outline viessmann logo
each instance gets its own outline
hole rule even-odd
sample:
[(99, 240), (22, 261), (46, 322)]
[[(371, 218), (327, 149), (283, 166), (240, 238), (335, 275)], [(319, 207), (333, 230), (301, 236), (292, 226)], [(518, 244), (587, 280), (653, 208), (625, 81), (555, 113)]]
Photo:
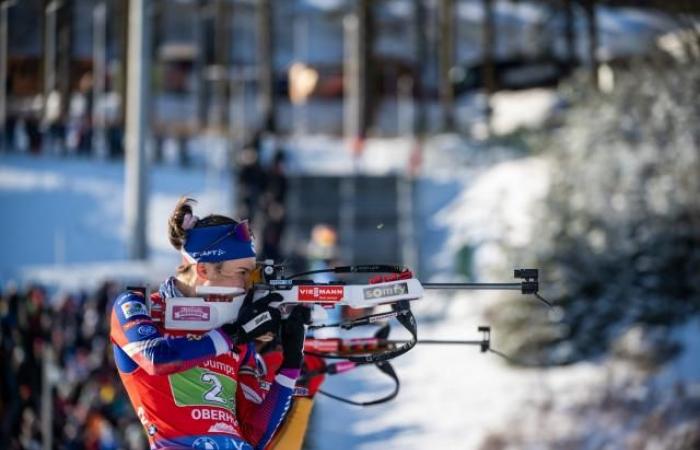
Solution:
[(396, 284), (381, 286), (372, 287), (363, 289), (363, 295), (365, 300), (370, 300), (403, 295), (408, 293), (408, 287), (407, 283), (396, 283)]
[(321, 301), (336, 302), (341, 300), (344, 295), (344, 288), (341, 286), (300, 286), (298, 292), (298, 301)]
[(210, 317), (210, 308), (207, 306), (174, 306), (172, 312), (173, 320), (190, 321), (208, 321)]

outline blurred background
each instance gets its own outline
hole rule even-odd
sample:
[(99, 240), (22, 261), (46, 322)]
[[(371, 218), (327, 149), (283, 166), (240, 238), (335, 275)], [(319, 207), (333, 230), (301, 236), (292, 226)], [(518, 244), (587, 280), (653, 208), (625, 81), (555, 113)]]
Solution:
[[(304, 448), (309, 449), (699, 449), (700, 439), (700, 3), (687, 0), (0, 0), (0, 449), (146, 449), (145, 434), (118, 380), (108, 340), (108, 317), (114, 297), (130, 283), (156, 287), (180, 262), (167, 240), (167, 217), (181, 194), (198, 199), (196, 214), (223, 213), (252, 220), (259, 256), (285, 263), (289, 272), (348, 263), (405, 264), (423, 281), (511, 281), (513, 267), (539, 267), (542, 294), (556, 305), (552, 308), (514, 293), (432, 291), (414, 305), (421, 338), (475, 339), (479, 324), (493, 327), (493, 347), (511, 357), (509, 361), (465, 347), (419, 346), (394, 361), (403, 389), (393, 402), (365, 409), (318, 398)], [(363, 400), (392, 389), (369, 367), (326, 380), (327, 390)]]

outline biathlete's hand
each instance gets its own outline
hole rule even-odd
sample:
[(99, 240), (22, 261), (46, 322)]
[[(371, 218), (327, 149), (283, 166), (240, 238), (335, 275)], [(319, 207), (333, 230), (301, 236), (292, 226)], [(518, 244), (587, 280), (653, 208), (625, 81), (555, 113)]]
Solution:
[(281, 368), (301, 369), (303, 358), (303, 348), (305, 336), (305, 325), (310, 323), (311, 319), (311, 309), (302, 305), (296, 305), (287, 319), (282, 321), (281, 332), (281, 340), (283, 351), (283, 358)]
[(280, 302), (283, 300), (282, 296), (276, 293), (272, 293), (253, 302), (253, 290), (246, 297), (238, 315), (238, 319), (233, 324), (226, 324), (221, 327), (223, 331), (231, 337), (236, 345), (250, 342), (255, 339), (268, 333), (272, 333), (276, 334), (279, 332), (281, 315), (276, 306), (271, 306), (271, 304)]

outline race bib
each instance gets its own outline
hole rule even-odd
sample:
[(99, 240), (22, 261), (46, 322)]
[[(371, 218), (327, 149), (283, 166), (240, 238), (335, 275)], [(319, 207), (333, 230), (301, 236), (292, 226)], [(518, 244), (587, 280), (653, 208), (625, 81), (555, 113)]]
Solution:
[(196, 367), (183, 372), (169, 375), (169, 380), (174, 400), (177, 406), (217, 406), (233, 410), (235, 407), (235, 396), (237, 384), (234, 380), (224, 375), (199, 367)]

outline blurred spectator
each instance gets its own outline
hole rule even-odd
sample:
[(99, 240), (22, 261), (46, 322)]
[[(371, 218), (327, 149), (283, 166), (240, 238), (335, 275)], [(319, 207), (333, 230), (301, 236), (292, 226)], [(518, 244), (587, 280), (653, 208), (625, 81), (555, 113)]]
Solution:
[(309, 266), (309, 270), (316, 270), (329, 268), (333, 262), (337, 257), (337, 234), (335, 230), (332, 226), (325, 224), (317, 224), (312, 228), (310, 240), (307, 247), (307, 257)]
[(78, 91), (72, 95), (69, 107), (69, 120), (67, 140), (67, 145), (70, 150), (84, 156), (90, 152), (92, 141), (92, 120), (91, 122), (93, 96), (92, 87), (93, 81), (91, 72), (87, 72), (80, 78)]
[[(310, 239), (307, 245), (306, 252), (307, 266), (306, 270), (324, 270), (338, 265), (337, 234), (335, 228), (327, 224), (319, 223), (312, 228)], [(331, 308), (326, 311), (328, 321), (332, 323), (342, 320), (345, 314), (341, 308)], [(316, 331), (314, 336), (320, 338), (331, 338), (338, 337), (338, 329), (332, 328), (325, 328)], [(313, 279), (318, 282), (330, 282), (336, 277), (331, 273), (321, 273), (313, 275)]]
[(251, 141), (240, 153), (238, 160), (238, 170), (240, 195), (239, 196), (240, 205), (239, 210), (239, 217), (248, 218), (253, 223), (255, 219), (252, 215), (257, 209), (258, 204), (265, 185), (265, 173), (260, 163), (261, 139), (261, 132), (256, 132)]
[(60, 92), (54, 88), (48, 95), (46, 101), (42, 126), (44, 138), (44, 151), (49, 154), (62, 154), (65, 150), (65, 127), (62, 116), (62, 100)]
[(265, 259), (281, 260), (282, 256), (280, 247), (283, 234), (286, 224), (286, 217), (285, 204), (287, 189), (287, 178), (284, 169), (285, 154), (281, 150), (275, 154), (272, 164), (265, 177), (265, 191), (263, 195), (263, 202), (264, 220), (262, 241), (262, 254)]
[(6, 449), (42, 449), (41, 416), (41, 398), (44, 379), (48, 378), (52, 384), (53, 430), (54, 448), (70, 450), (145, 450), (147, 447), (141, 425), (131, 409), (121, 384), (114, 375), (115, 369), (108, 340), (108, 315), (118, 287), (112, 283), (105, 283), (91, 295), (84, 293), (58, 293), (50, 301), (46, 291), (39, 286), (31, 286), (22, 291), (12, 286), (6, 287), (0, 297), (0, 359), (3, 363), (0, 372), (0, 441)]
[(28, 147), (31, 154), (39, 154), (41, 150), (41, 144), (42, 140), (39, 117), (37, 112), (33, 111), (27, 111), (24, 116), (23, 119), (25, 131), (28, 139)]
[(4, 146), (3, 148), (5, 152), (12, 152), (17, 149), (16, 138), (16, 129), (18, 122), (17, 116), (14, 112), (8, 111), (6, 119), (5, 128), (5, 133), (2, 137), (4, 140), (3, 144)]
[[(18, 121), (16, 112), (7, 105), (4, 132), (0, 137), (2, 140), (0, 147), (0, 151), (11, 152), (16, 149), (15, 134), (15, 128)], [(6, 92), (11, 94), (13, 86), (13, 76), (10, 72), (7, 77), (7, 81)]]

